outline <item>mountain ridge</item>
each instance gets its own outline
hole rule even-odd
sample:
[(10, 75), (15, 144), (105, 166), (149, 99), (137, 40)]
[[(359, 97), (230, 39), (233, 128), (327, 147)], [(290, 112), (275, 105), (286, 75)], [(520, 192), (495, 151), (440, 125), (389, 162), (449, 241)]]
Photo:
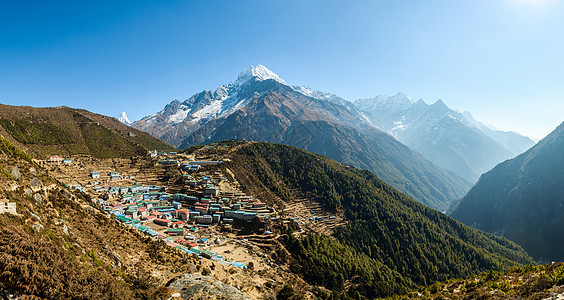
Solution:
[[(394, 139), (393, 137), (369, 124), (361, 112), (350, 102), (330, 94), (316, 91), (305, 87), (291, 86), (276, 80), (268, 78), (264, 79), (245, 78), (243, 83), (231, 83), (219, 87), (216, 92), (204, 91), (193, 96), (183, 102), (174, 101), (169, 104), (159, 113), (135, 122), (132, 126), (152, 133), (160, 138), (181, 148), (228, 139), (241, 139), (290, 144), (318, 153), (326, 155), (341, 162), (374, 171), (377, 175), (409, 195), (435, 208), (446, 211), (451, 201), (462, 196), (470, 187), (470, 183), (454, 174), (436, 166)], [(209, 118), (193, 118), (192, 114), (207, 108), (215, 108), (215, 114)], [(172, 114), (187, 113), (182, 122), (173, 124), (167, 121)], [(218, 96), (218, 90), (227, 92)]]
[(518, 242), (536, 259), (542, 261), (563, 260), (564, 256), (560, 251), (564, 246), (564, 221), (564, 212), (562, 200), (564, 196), (564, 170), (564, 156), (562, 152), (564, 145), (564, 123), (561, 123), (555, 130), (526, 152), (514, 158), (499, 164), (490, 171), (482, 175), (479, 181), (465, 196), (450, 215), (466, 224), (488, 232), (492, 232)]
[(427, 104), (421, 99), (413, 103), (406, 94), (399, 93), (394, 96), (381, 95), (370, 99), (359, 99), (354, 102), (366, 115), (372, 124), (391, 134), (401, 142), (421, 153), (428, 159), (440, 166), (454, 172), (471, 182), (475, 182), (481, 174), (489, 170), (498, 163), (515, 156), (530, 148), (534, 143), (531, 139), (512, 132), (505, 132), (493, 129), (475, 120), (470, 113), (460, 113), (451, 109), (440, 99), (432, 104)]

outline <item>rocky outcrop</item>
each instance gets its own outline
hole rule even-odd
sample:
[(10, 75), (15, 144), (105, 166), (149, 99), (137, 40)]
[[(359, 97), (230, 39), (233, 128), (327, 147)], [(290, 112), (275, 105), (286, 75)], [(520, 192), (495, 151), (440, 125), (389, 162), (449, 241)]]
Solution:
[(232, 299), (236, 300), (251, 299), (236, 288), (230, 285), (225, 284), (221, 281), (217, 281), (210, 277), (197, 274), (183, 274), (172, 280), (168, 287), (171, 289), (179, 291), (181, 299)]
[(21, 176), (21, 174), (17, 166), (15, 166), (14, 168), (13, 166), (12, 172), (13, 173), (11, 173), (15, 180), (20, 180)]

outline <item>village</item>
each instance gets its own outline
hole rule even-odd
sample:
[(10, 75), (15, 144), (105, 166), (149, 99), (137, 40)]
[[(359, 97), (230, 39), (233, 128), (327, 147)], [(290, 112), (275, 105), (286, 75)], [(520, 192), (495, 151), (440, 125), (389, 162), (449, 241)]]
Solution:
[[(263, 246), (275, 243), (276, 235), (269, 230), (269, 223), (278, 220), (278, 212), (272, 207), (268, 206), (254, 197), (246, 195), (238, 189), (237, 185), (218, 169), (213, 167), (223, 163), (222, 157), (199, 157), (192, 155), (151, 151), (146, 161), (132, 163), (125, 159), (100, 160), (87, 156), (76, 156), (71, 159), (53, 155), (41, 163), (53, 175), (67, 184), (70, 189), (85, 193), (91, 197), (93, 204), (108, 216), (128, 226), (132, 226), (140, 232), (190, 254), (214, 261), (225, 266), (244, 268), (263, 269), (273, 265), (268, 256), (257, 244)], [(240, 232), (251, 233), (248, 237), (240, 236)]]
[[(295, 237), (310, 233), (331, 235), (336, 227), (346, 224), (343, 212), (326, 212), (321, 203), (311, 199), (298, 197), (282, 203), (270, 200), (260, 193), (251, 195), (244, 192), (250, 190), (243, 188), (234, 172), (239, 165), (231, 165), (230, 154), (237, 150), (237, 146), (211, 144), (192, 151), (188, 150), (183, 153), (151, 151), (144, 157), (116, 158), (96, 158), (89, 155), (75, 155), (71, 157), (53, 156), (36, 162), (71, 190), (86, 194), (91, 200), (90, 206), (136, 233), (198, 258), (202, 264), (202, 269), (214, 270), (214, 276), (229, 284), (240, 287), (250, 296), (258, 298), (265, 289), (272, 290), (294, 276), (289, 270), (289, 261), (280, 260), (280, 253), (285, 253), (284, 247), (280, 242), (281, 230), (289, 225), (298, 229), (293, 231)], [(158, 266), (152, 271), (166, 283), (179, 274)], [(135, 261), (134, 255), (128, 258)]]

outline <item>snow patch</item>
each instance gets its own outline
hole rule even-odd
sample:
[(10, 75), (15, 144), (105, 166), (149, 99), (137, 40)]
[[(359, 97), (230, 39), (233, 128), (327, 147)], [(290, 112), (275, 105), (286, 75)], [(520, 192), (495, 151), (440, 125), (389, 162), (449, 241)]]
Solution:
[(187, 106), (183, 105), (181, 105), (177, 111), (173, 114), (169, 116), (168, 120), (172, 123), (179, 123), (183, 121), (191, 111)]
[(392, 131), (404, 131), (407, 127), (406, 125), (402, 124), (402, 121), (395, 121), (393, 122), (394, 126), (392, 129)]
[(203, 119), (209, 119), (215, 117), (221, 112), (222, 108), (223, 101), (220, 99), (218, 99), (213, 101), (208, 105), (201, 109), (191, 114), (192, 119), (191, 122), (197, 122)]

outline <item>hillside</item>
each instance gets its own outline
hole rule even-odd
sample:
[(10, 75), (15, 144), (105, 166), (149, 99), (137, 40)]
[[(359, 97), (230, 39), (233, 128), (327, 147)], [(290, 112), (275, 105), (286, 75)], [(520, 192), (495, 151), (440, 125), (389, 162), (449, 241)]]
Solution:
[[(0, 297), (8, 299), (237, 299), (245, 300), (251, 299), (239, 289), (243, 288), (254, 297), (273, 297), (287, 284), (291, 284), (294, 290), (306, 285), (297, 275), (276, 268), (271, 262), (268, 269), (257, 261), (255, 271), (250, 263), (250, 268), (221, 264), (182, 250), (179, 245), (171, 247), (172, 235), (151, 235), (141, 229), (154, 223), (146, 219), (133, 221), (114, 211), (110, 213), (102, 207), (101, 197), (106, 200), (123, 196), (97, 190), (103, 180), (90, 178), (90, 170), (108, 164), (115, 168), (146, 168), (142, 172), (159, 173), (159, 168), (152, 168), (152, 160), (146, 156), (132, 159), (100, 159), (85, 155), (73, 156), (73, 164), (52, 163), (47, 160), (33, 161), (29, 156), (0, 136), (0, 237)], [(241, 241), (229, 241), (225, 235), (216, 235), (223, 240), (220, 246), (217, 239), (210, 244), (225, 248), (227, 243), (236, 244), (232, 248), (234, 252), (258, 258), (256, 246), (243, 247)], [(81, 174), (85, 174), (91, 188), (77, 187), (77, 180), (83, 180)], [(123, 179), (110, 182), (113, 187), (129, 185)], [(160, 182), (167, 182), (166, 176), (159, 174), (151, 179)], [(136, 208), (144, 204), (143, 200), (126, 204)], [(14, 206), (15, 211), (5, 211), (5, 201)], [(202, 246), (206, 245), (204, 237), (200, 242)], [(204, 233), (208, 232), (207, 228), (200, 227)], [(186, 228), (187, 235), (194, 237)], [(135, 193), (142, 198), (144, 193)]]
[(286, 84), (283, 80), (262, 66), (242, 72), (236, 81), (220, 87), (215, 91), (204, 91), (193, 96), (183, 102), (173, 101), (160, 112), (136, 122), (133, 126), (151, 133), (181, 148), (229, 139), (240, 139), (265, 142), (282, 143), (324, 155), (343, 163), (372, 171), (385, 181), (418, 201), (438, 210), (446, 211), (452, 200), (462, 197), (471, 186), (469, 182), (450, 172), (435, 165), (382, 131), (368, 124), (353, 104), (336, 97), (302, 87), (293, 87)]
[(125, 125), (116, 119), (92, 113), (84, 110), (65, 107), (47, 108), (36, 108), (32, 107), (0, 105), (0, 134), (20, 148), (41, 158), (53, 155), (68, 156), (78, 154), (90, 154), (96, 157), (128, 157), (138, 155), (145, 155), (150, 150), (154, 149), (168, 151), (174, 151), (175, 148), (161, 141), (146, 133)]
[(531, 149), (513, 159), (503, 162), (490, 171), (482, 175), (479, 181), (468, 193), (453, 212), (452, 216), (460, 221), (479, 229), (509, 238), (523, 246), (536, 260), (545, 261), (564, 261), (564, 253), (560, 250), (564, 248), (564, 184), (564, 122)]
[[(174, 156), (183, 162), (208, 161), (221, 155), (223, 163), (201, 167), (198, 172), (186, 172), (180, 165), (162, 166), (159, 158), (101, 159), (86, 155), (73, 156), (73, 164), (60, 164), (44, 161), (33, 162), (29, 156), (2, 138), (2, 196), (17, 204), (18, 215), (0, 214), (3, 236), (0, 240), (0, 260), (0, 290), (15, 295), (45, 298), (168, 298), (172, 293), (174, 299), (237, 297), (247, 299), (243, 293), (257, 297), (341, 297), (368, 298), (406, 293), (422, 285), (490, 270), (504, 269), (532, 261), (522, 249), (510, 241), (477, 231), (408, 198), (367, 171), (353, 168), (291, 146), (231, 141), (191, 148), (187, 153)], [(187, 193), (197, 200), (181, 200), (186, 209), (195, 211), (205, 195), (198, 183), (201, 179), (206, 190), (210, 183), (218, 187), (219, 195), (206, 200), (215, 205), (240, 205), (238, 209), (267, 212), (271, 221), (259, 216), (251, 222), (236, 222), (202, 225), (199, 219), (186, 219), (185, 237), (168, 236), (169, 227), (157, 225), (155, 217), (168, 210), (165, 195), (170, 198)], [(100, 179), (92, 179), (89, 172), (93, 170), (119, 170), (120, 180), (106, 180), (106, 171)], [(149, 207), (145, 195), (158, 195), (158, 207)], [(184, 238), (198, 242), (189, 252), (181, 243)], [(144, 193), (129, 191), (143, 186), (149, 189), (158, 188), (159, 192)], [(49, 176), (54, 176), (69, 186), (84, 193), (75, 193)], [(215, 260), (200, 255), (206, 251), (216, 254)], [(236, 267), (234, 260), (244, 261), (247, 269)], [(48, 276), (53, 270), (61, 276)], [(189, 182), (196, 182), (196, 187), (190, 188)], [(141, 214), (150, 209), (151, 216)], [(80, 282), (92, 282), (86, 287)], [(132, 209), (140, 214), (130, 215)]]
[(405, 292), (419, 285), (426, 285), (451, 278), (464, 277), (487, 270), (498, 270), (522, 263), (530, 263), (531, 259), (518, 245), (505, 239), (473, 229), (410, 199), (376, 177), (373, 173), (349, 167), (297, 148), (278, 144), (253, 143), (238, 150), (225, 167), (232, 169), (240, 182), (247, 187), (249, 193), (257, 194), (266, 199), (277, 199), (283, 203), (295, 198), (304, 198), (319, 202), (327, 210), (336, 213), (343, 211), (347, 224), (336, 229), (333, 239), (322, 235), (310, 234), (297, 238), (290, 229), (285, 243), (293, 258), (292, 270), (304, 276), (310, 283), (322, 285), (336, 291), (346, 290), (346, 294), (353, 295), (357, 292), (363, 295), (382, 296)]
[(52, 178), (27, 155), (0, 137), (0, 166), (2, 170), (0, 190), (1, 199), (5, 199), (16, 204), (17, 214), (0, 213), (0, 292), (4, 296), (13, 295), (26, 299), (151, 299), (167, 297), (169, 291), (161, 288), (163, 278), (155, 278), (152, 274), (152, 268), (159, 263), (168, 266), (169, 273), (173, 264), (186, 263), (191, 261), (188, 257), (179, 255), (160, 244), (151, 241), (126, 229), (89, 206), (90, 199), (82, 194), (75, 194)]

